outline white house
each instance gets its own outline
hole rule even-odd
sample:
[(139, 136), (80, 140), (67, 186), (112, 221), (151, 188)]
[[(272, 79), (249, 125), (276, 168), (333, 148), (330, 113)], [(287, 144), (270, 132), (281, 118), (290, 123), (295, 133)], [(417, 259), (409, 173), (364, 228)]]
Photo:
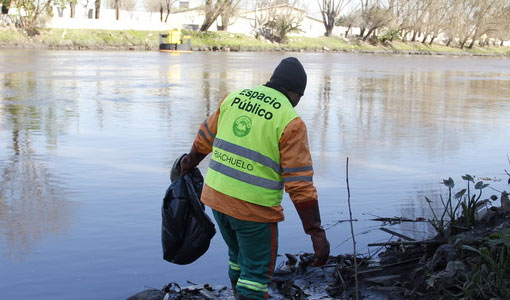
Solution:
[[(116, 21), (115, 10), (102, 7), (100, 11), (100, 19), (94, 19), (95, 12), (94, 1), (88, 1), (85, 5), (77, 4), (75, 17), (71, 18), (69, 8), (63, 10), (55, 7), (53, 16), (47, 23), (48, 28), (91, 29), (128, 30), (166, 30), (176, 28), (198, 30), (202, 24), (205, 17), (204, 12), (201, 6), (197, 5), (201, 1), (188, 2), (190, 1), (179, 1), (178, 6), (170, 15), (167, 22), (161, 22), (159, 12), (136, 11), (120, 11), (119, 20)], [(227, 30), (233, 33), (240, 33), (250, 35), (254, 35), (257, 28), (257, 20), (270, 12), (269, 9), (242, 11), (230, 19), (230, 23)], [(324, 35), (325, 29), (322, 20), (316, 18), (307, 14), (305, 10), (293, 7), (289, 5), (280, 5), (279, 7), (271, 8), (270, 10), (289, 10), (294, 14), (302, 18), (300, 25), (302, 32), (293, 34), (295, 35), (313, 37)], [(217, 31), (221, 24), (221, 16), (209, 29), (209, 31)], [(190, 7), (193, 3), (197, 6)]]

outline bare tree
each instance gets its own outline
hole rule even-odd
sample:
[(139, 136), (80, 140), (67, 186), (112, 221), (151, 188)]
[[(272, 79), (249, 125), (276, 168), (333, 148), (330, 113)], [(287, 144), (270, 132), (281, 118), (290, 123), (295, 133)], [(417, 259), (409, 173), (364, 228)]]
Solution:
[(272, 1), (265, 1), (264, 5), (259, 5), (256, 11), (256, 35), (261, 35), (272, 41), (280, 43), (286, 43), (288, 39), (288, 33), (300, 32), (300, 26), (305, 14), (304, 10), (295, 7), (295, 2), (292, 4), (279, 4), (280, 0), (274, 0)]
[(172, 10), (172, 8), (177, 1), (175, 0), (145, 0), (145, 4), (144, 2), (145, 7), (148, 11), (155, 12), (159, 12), (160, 16), (160, 21), (166, 23)]
[(444, 28), (444, 32), (447, 38), (446, 42), (446, 46), (450, 46), (454, 42), (458, 35), (461, 30), (461, 23), (462, 25), (461, 19), (464, 17), (462, 13), (453, 13), (455, 12), (459, 12), (462, 6), (461, 0), (446, 0), (445, 2), (447, 9), (447, 16), (445, 22)]
[(499, 25), (499, 21), (498, 17), (504, 9), (506, 3), (505, 0), (497, 0), (487, 1), (477, 0), (476, 3), (478, 8), (474, 15), (474, 25), (476, 29), (471, 37), (471, 42), (468, 47), (469, 49), (473, 48), (475, 41), (479, 38), (483, 36), (492, 32), (496, 32)]
[(204, 21), (199, 31), (207, 31), (220, 15), (222, 15), (225, 11), (235, 7), (238, 5), (240, 0), (205, 0), (204, 11), (205, 16)]
[(239, 0), (235, 0), (237, 1), (232, 1), (232, 3), (227, 4), (224, 8), (220, 15), (221, 19), (221, 30), (226, 31), (231, 23), (232, 17), (236, 15), (238, 10), (239, 5), (241, 1)]
[(430, 37), (430, 41), (429, 44), (432, 44), (442, 31), (445, 25), (449, 11), (444, 0), (429, 0), (431, 4), (428, 6), (428, 10), (425, 21), (424, 32), (423, 30), (424, 36), (421, 43), (426, 43), (428, 38)]
[(370, 3), (371, 4), (370, 0), (360, 0), (360, 17), (361, 21), (360, 26), (360, 37), (363, 37), (366, 29), (366, 25), (364, 21), (366, 15), (369, 8)]
[(413, 24), (411, 20), (411, 16), (413, 12), (415, 6), (414, 1), (406, 0), (394, 0), (391, 4), (392, 11), (393, 17), (392, 24), (399, 33), (403, 41), (405, 42), (409, 33), (412, 32)]
[(376, 2), (372, 3), (361, 17), (362, 17), (364, 32), (366, 31), (366, 33), (363, 37), (363, 34), (360, 35), (363, 41), (367, 40), (372, 34), (376, 34), (376, 30), (382, 28), (388, 24), (392, 21), (393, 17), (391, 13), (391, 9), (383, 7), (380, 3)]
[[(360, 38), (365, 40), (372, 36), (383, 33), (386, 39), (391, 40), (395, 37), (401, 36), (403, 41), (409, 40), (432, 44), (440, 37), (445, 37), (446, 46), (457, 45), (461, 48), (472, 48), (477, 42), (481, 45), (487, 45), (498, 41), (498, 45), (503, 43), (501, 41), (510, 39), (510, 1), (506, 0), (389, 0), (385, 2), (378, 0), (360, 0), (359, 16)], [(354, 15), (341, 17), (340, 25), (349, 26), (354, 22)]]
[(162, 23), (163, 19), (163, 11), (161, 3), (161, 0), (145, 0), (144, 2), (144, 6), (147, 11), (152, 12), (159, 12), (160, 14), (160, 20)]
[(95, 19), (99, 19), (100, 17), (101, 0), (95, 0)]
[(359, 26), (361, 22), (360, 19), (361, 13), (360, 15), (360, 10), (353, 10), (348, 14), (344, 16), (339, 17), (336, 23), (336, 25), (343, 26), (347, 27), (347, 28), (344, 34), (345, 38), (347, 38), (352, 28), (356, 26)]
[(111, 8), (116, 10), (116, 20), (120, 20), (120, 10), (131, 11), (133, 11), (136, 6), (136, 0), (107, 0), (107, 7)]
[(159, 0), (163, 2), (164, 9), (166, 12), (166, 14), (164, 22), (166, 23), (168, 20), (169, 16), (171, 12), (172, 6), (175, 4), (176, 0)]
[(510, 40), (510, 2), (507, 7), (500, 13), (497, 19), (498, 24), (500, 24), (497, 28), (497, 30), (493, 33), (492, 34), (495, 46), (498, 41), (500, 46), (503, 46), (504, 41), (506, 41)]
[(317, 0), (320, 9), (324, 24), (325, 28), (325, 36), (331, 36), (334, 27), (339, 16), (341, 12), (350, 1), (351, 0)]

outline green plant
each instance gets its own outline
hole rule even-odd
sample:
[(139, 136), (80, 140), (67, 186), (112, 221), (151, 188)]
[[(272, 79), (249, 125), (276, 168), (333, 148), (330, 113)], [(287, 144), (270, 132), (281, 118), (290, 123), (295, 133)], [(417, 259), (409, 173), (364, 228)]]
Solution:
[[(472, 226), (476, 221), (476, 215), (479, 209), (485, 204), (489, 203), (489, 199), (480, 200), (482, 195), (482, 190), (486, 188), (490, 184), (486, 184), (482, 181), (474, 182), (474, 178), (470, 175), (466, 175), (461, 177), (467, 181), (467, 194), (460, 203), (462, 207), (462, 216), (464, 221), (467, 226)], [(470, 183), (473, 183), (476, 190), (480, 190), (478, 196), (476, 194), (470, 195)], [(456, 198), (458, 193), (458, 198), (462, 198), (466, 192), (466, 189), (464, 189), (456, 194)]]
[(401, 38), (400, 31), (395, 29), (395, 30), (386, 31), (385, 34), (380, 37), (379, 36), (379, 40), (383, 43), (385, 43), (388, 41), (392, 41), (397, 40)]
[(52, 0), (44, 0), (40, 1), (28, 0), (14, 0), (11, 4), (16, 8), (18, 12), (24, 12), (17, 15), (17, 26), (24, 30), (28, 36), (33, 36), (39, 34), (39, 29), (43, 24), (47, 17), (51, 16), (52, 12), (52, 7), (53, 3)]
[(1, 9), (2, 9), (1, 13), (4, 14), (8, 14), (9, 8), (10, 8), (11, 0), (1, 0), (0, 3)]
[[(482, 192), (489, 184), (487, 184), (482, 181), (475, 182), (474, 177), (468, 174), (462, 177), (467, 183), (467, 188), (459, 191), (453, 194), (453, 189), (455, 186), (455, 182), (451, 177), (443, 180), (442, 184), (448, 188), (448, 197), (446, 201), (441, 194), (440, 198), (443, 210), (439, 218), (432, 206), (432, 202), (427, 196), (425, 198), (433, 214), (433, 219), (429, 221), (439, 235), (443, 236), (448, 228), (453, 225), (458, 226), (456, 225), (472, 226), (476, 223), (477, 213), (481, 207), (491, 202), (487, 199), (481, 200)], [(475, 190), (479, 190), (478, 194), (471, 194), (471, 182), (474, 186)]]
[(471, 270), (461, 288), (465, 299), (477, 299), (502, 298), (510, 294), (510, 281), (507, 280), (510, 273), (510, 228), (506, 228), (484, 240), (482, 244), (479, 248), (469, 245), (464, 245), (460, 248), (474, 253), (478, 255), (477, 260), (473, 265)]

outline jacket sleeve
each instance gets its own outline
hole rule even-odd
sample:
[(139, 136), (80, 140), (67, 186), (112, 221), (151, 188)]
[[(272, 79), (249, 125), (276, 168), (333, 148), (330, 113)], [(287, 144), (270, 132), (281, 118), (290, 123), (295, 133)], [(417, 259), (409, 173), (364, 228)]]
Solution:
[(290, 122), (286, 127), (280, 139), (280, 148), (282, 175), (285, 185), (285, 189), (288, 194), (295, 205), (300, 203), (318, 200), (316, 189), (313, 184), (313, 169), (311, 156), (309, 148), (306, 126), (302, 119), (298, 117)]
[(203, 123), (201, 124), (197, 134), (193, 143), (193, 147), (199, 152), (205, 154), (209, 154), (212, 150), (212, 146), (217, 132), (218, 126), (218, 120), (220, 112), (221, 103), (223, 102), (225, 98), (223, 98), (218, 105), (218, 107), (214, 113), (205, 119)]

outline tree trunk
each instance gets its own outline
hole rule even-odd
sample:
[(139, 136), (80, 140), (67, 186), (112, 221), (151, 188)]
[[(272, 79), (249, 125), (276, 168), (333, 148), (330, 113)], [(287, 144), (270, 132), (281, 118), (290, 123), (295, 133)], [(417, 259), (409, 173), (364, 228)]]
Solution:
[(428, 34), (425, 34), (423, 39), (422, 42), (424, 44), (425, 44), (428, 37)]
[(410, 41), (415, 42), (416, 41), (417, 35), (418, 33), (415, 29), (413, 33), (412, 40)]
[(115, 0), (115, 6), (116, 20), (119, 20), (120, 16), (120, 0)]
[(345, 38), (349, 37), (348, 36), (348, 34), (351, 29), (352, 25), (349, 25), (346, 31), (345, 32)]
[(212, 5), (212, 1), (210, 0), (206, 0), (206, 10), (205, 17), (203, 23), (200, 28), (201, 32), (207, 31), (210, 27), (222, 13), (224, 9), (223, 5), (226, 3), (222, 2), (216, 2), (215, 6), (213, 8)]
[(333, 12), (331, 11), (325, 11), (327, 12), (323, 12), (323, 23), (325, 27), (325, 31), (324, 35), (328, 37), (332, 36), (332, 32), (334, 27), (335, 21), (335, 16)]
[(460, 49), (464, 49), (465, 43), (467, 42), (467, 38), (466, 38), (461, 42), (460, 47)]
[(364, 37), (364, 33), (366, 30), (365, 26), (364, 28), (363, 26), (360, 30), (360, 36), (359, 34), (360, 38), (363, 38)]
[(221, 15), (221, 31), (227, 31), (230, 21), (230, 17), (228, 13), (225, 13)]
[(474, 36), (471, 42), (468, 47), (468, 49), (472, 49), (475, 43), (475, 39)]
[(364, 38), (361, 39), (364, 41), (366, 41), (371, 34), (374, 33), (374, 32), (376, 28), (374, 27), (375, 28), (371, 28), (368, 32)]
[(432, 44), (436, 37), (436, 35), (433, 35), (431, 38), (430, 43), (429, 41), (429, 45), (433, 45)]
[(166, 1), (166, 11), (165, 24), (168, 20), (169, 16), (171, 12), (171, 4), (173, 4), (169, 1)]
[(101, 0), (95, 0), (95, 19), (99, 19), (100, 18), (100, 14)]
[(500, 45), (502, 48), (504, 46), (504, 42), (505, 41), (501, 40)]
[(206, 18), (205, 18), (203, 23), (200, 28), (200, 31), (203, 32), (207, 31), (212, 25), (216, 19), (217, 18), (213, 18), (209, 17), (206, 14)]
[(201, 26), (199, 31), (203, 32), (207, 31), (212, 24), (213, 23), (205, 23), (205, 20), (204, 22)]
[(452, 40), (453, 39), (449, 38), (445, 46), (448, 47), (450, 46)]
[(75, 18), (75, 10), (76, 4), (70, 4), (70, 18)]
[(329, 37), (332, 36), (333, 26), (334, 25), (329, 24), (325, 26), (326, 28), (325, 36)]

